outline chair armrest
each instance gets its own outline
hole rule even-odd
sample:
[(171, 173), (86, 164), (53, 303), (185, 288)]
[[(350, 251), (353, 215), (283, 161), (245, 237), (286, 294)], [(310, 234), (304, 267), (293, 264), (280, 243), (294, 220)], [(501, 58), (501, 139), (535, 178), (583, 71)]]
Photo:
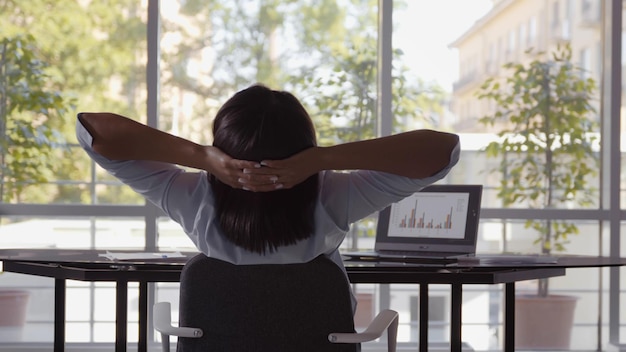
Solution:
[(328, 337), (330, 342), (335, 343), (360, 343), (374, 340), (381, 337), (386, 328), (387, 329), (388, 335), (388, 351), (392, 352), (396, 352), (396, 346), (398, 323), (398, 313), (393, 310), (384, 310), (379, 313), (364, 331), (359, 333), (331, 333)]
[(172, 336), (187, 337), (198, 338), (203, 336), (203, 332), (200, 328), (182, 327), (175, 327), (171, 325), (171, 304), (168, 302), (159, 302), (154, 305), (153, 314), (154, 318), (153, 319), (154, 328), (162, 334)]

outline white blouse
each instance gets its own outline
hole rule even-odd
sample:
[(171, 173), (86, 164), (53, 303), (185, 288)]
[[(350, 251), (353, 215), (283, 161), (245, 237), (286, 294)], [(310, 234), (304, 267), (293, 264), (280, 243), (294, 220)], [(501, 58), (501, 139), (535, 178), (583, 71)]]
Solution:
[(138, 160), (118, 161), (110, 160), (100, 155), (92, 149), (92, 136), (77, 119), (76, 132), (79, 143), (95, 162), (115, 177), (161, 209), (173, 220), (181, 225), (183, 230), (201, 252), (208, 256), (220, 259), (234, 264), (265, 264), (300, 263), (307, 262), (322, 254), (328, 256), (346, 273), (338, 249), (348, 231), (351, 224), (402, 199), (443, 178), (458, 161), (460, 153), (460, 144), (456, 145), (451, 155), (449, 165), (433, 176), (419, 179), (412, 179), (387, 173), (364, 170), (345, 172), (324, 171), (320, 173), (319, 194), (315, 209), (314, 235), (295, 244), (278, 248), (274, 252), (263, 254), (252, 252), (233, 244), (221, 232), (215, 210), (213, 195), (206, 171), (187, 171), (176, 165), (159, 162)]

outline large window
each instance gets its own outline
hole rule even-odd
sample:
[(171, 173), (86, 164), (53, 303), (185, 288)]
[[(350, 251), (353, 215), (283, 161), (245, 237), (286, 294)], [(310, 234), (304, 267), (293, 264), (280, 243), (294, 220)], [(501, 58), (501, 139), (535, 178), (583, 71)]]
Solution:
[[(579, 235), (569, 235), (563, 244), (564, 254), (621, 255), (624, 245), (619, 241), (623, 202), (620, 139), (620, 114), (610, 102), (620, 101), (621, 93), (611, 81), (612, 64), (621, 65), (621, 51), (611, 47), (622, 42), (609, 39), (622, 33), (604, 13), (621, 13), (621, 1), (527, 0), (523, 1), (459, 0), (340, 0), (132, 1), (18, 1), (0, 0), (0, 167), (0, 248), (24, 247), (189, 249), (193, 245), (177, 225), (163, 217), (149, 204), (94, 165), (78, 147), (74, 136), (75, 116), (78, 111), (114, 111), (200, 143), (210, 143), (212, 119), (220, 105), (236, 91), (257, 82), (295, 93), (313, 117), (322, 146), (418, 128), (432, 128), (460, 133), (463, 149), (461, 162), (443, 182), (484, 184), (478, 252), (539, 252), (537, 231), (527, 226), (527, 221), (567, 221), (578, 229)], [(494, 114), (501, 104), (477, 95), (487, 78), (504, 79), (512, 74), (502, 66), (508, 63), (525, 64), (548, 57), (526, 52), (530, 49), (550, 53), (563, 46), (571, 48), (571, 65), (581, 68), (578, 78), (593, 79), (592, 112), (585, 115), (592, 127), (586, 135), (595, 137), (591, 155), (597, 158), (596, 172), (585, 177), (588, 202), (564, 201), (546, 209), (525, 201), (508, 205), (499, 194), (503, 174), (496, 173), (502, 158), (487, 156), (485, 149), (508, 124), (483, 125), (479, 119)], [(619, 311), (620, 281), (609, 280), (608, 270), (584, 269), (550, 281), (550, 291), (578, 296), (572, 344), (574, 350), (589, 350), (619, 342), (625, 316)], [(69, 348), (84, 349), (83, 343), (111, 344), (114, 340), (113, 316), (106, 308), (115, 302), (112, 285), (70, 282), (68, 289), (67, 338)], [(26, 324), (19, 332), (0, 327), (0, 345), (47, 350), (53, 339), (53, 280), (5, 273), (0, 275), (0, 289), (18, 289), (31, 292)], [(502, 287), (477, 285), (464, 294), (464, 340), (476, 350), (497, 350), (502, 347)], [(401, 312), (400, 345), (412, 348), (417, 345), (416, 285), (360, 285), (355, 288), (366, 316), (379, 307), (389, 306)], [(431, 339), (436, 342), (448, 341), (449, 291), (447, 286), (434, 286), (431, 301)], [(372, 248), (376, 217), (354, 224), (344, 244), (346, 248)], [(150, 296), (176, 302), (177, 284), (150, 284)], [(520, 283), (519, 292), (535, 292), (538, 282)], [(129, 341), (137, 341), (136, 328), (129, 327)], [(136, 305), (130, 304), (129, 319), (136, 319)], [(131, 285), (130, 300), (138, 299)]]
[[(611, 68), (607, 66), (606, 50), (611, 18), (601, 16), (608, 2), (596, 1), (563, 1), (464, 2), (444, 1), (435, 4), (418, 1), (394, 8), (394, 42), (407, 58), (408, 72), (424, 84), (423, 92), (430, 97), (436, 97), (436, 103), (424, 104), (413, 111), (420, 123), (460, 133), (464, 150), (460, 164), (450, 173), (447, 183), (481, 183), (484, 187), (478, 252), (511, 252), (538, 253), (542, 251), (542, 238), (551, 240), (544, 248), (552, 253), (595, 255), (618, 255), (619, 232), (613, 231), (607, 237), (608, 194), (620, 194), (621, 185), (607, 181), (613, 170), (604, 160), (613, 152), (608, 141), (616, 137), (603, 135), (620, 120), (620, 112), (608, 109), (606, 103), (620, 98), (620, 93), (604, 88), (611, 85)], [(570, 52), (564, 61), (571, 70), (569, 77), (587, 88), (574, 92), (577, 97), (587, 93), (588, 108), (580, 113), (585, 118), (577, 125), (586, 127), (581, 137), (586, 138), (585, 153), (561, 157), (567, 165), (566, 169), (559, 168), (556, 154), (564, 151), (569, 141), (548, 150), (550, 156), (533, 153), (533, 148), (542, 149), (538, 144), (511, 143), (504, 148), (504, 137), (514, 135), (517, 140), (532, 133), (531, 126), (540, 123), (538, 109), (529, 112), (533, 104), (531, 95), (516, 95), (514, 84), (525, 86), (526, 93), (536, 88), (518, 72), (523, 64), (527, 69), (533, 63), (546, 63), (542, 67), (560, 64), (552, 58), (564, 49)], [(617, 341), (615, 334), (609, 338), (611, 312), (606, 306), (609, 289), (607, 272), (596, 270), (569, 271), (567, 277), (548, 280), (550, 293), (577, 296), (577, 303), (571, 349), (591, 349)], [(464, 323), (471, 325), (463, 336), (471, 346), (480, 350), (500, 349), (501, 341), (493, 336), (502, 336), (500, 317), (488, 313), (501, 311), (502, 292), (493, 288), (484, 288), (463, 302), (479, 308), (464, 316)], [(575, 196), (563, 197), (571, 188), (528, 172), (535, 164), (540, 173), (552, 166), (550, 173), (566, 178), (576, 172), (571, 164), (592, 166), (599, 172), (590, 172), (580, 177), (585, 184)], [(512, 193), (506, 179), (516, 180), (516, 191), (530, 182), (534, 195), (525, 197), (506, 198)], [(542, 282), (529, 282), (518, 285), (518, 293), (536, 293)], [(515, 116), (521, 117), (525, 108), (529, 114), (528, 125), (515, 124)], [(566, 224), (572, 230), (561, 236), (556, 223)], [(564, 120), (573, 110), (568, 108), (554, 115)], [(568, 100), (567, 91), (560, 91), (552, 100)], [(575, 129), (571, 123), (563, 135), (571, 136)], [(539, 91), (550, 95), (550, 86), (544, 85)], [(553, 135), (559, 134), (557, 125), (552, 125), (550, 131)], [(492, 99), (499, 87), (502, 100)], [(494, 154), (493, 141), (498, 143), (500, 153)], [(563, 83), (562, 77), (552, 77), (554, 82)], [(614, 27), (613, 32), (621, 37), (621, 29)], [(509, 97), (518, 99), (511, 104), (506, 103)], [(518, 153), (515, 147), (528, 148)], [(515, 178), (518, 173), (528, 177)], [(484, 302), (482, 308), (474, 302)]]
[[(146, 91), (147, 3), (120, 0), (110, 3), (75, 1), (0, 2), (2, 27), (0, 38), (0, 248), (114, 248), (127, 247), (144, 248), (146, 241), (146, 206), (142, 199), (96, 167), (78, 147), (74, 135), (75, 116), (78, 111), (96, 111), (113, 110), (145, 121)], [(42, 350), (49, 350), (53, 339), (53, 314), (54, 280), (6, 273), (0, 275), (0, 291), (21, 290), (29, 293), (26, 325), (16, 331), (14, 327), (0, 327), (0, 345), (42, 346)], [(70, 281), (67, 285), (69, 308), (67, 312), (67, 338), (70, 343), (112, 342), (114, 334), (114, 318), (110, 309), (102, 308), (114, 302), (114, 285)]]

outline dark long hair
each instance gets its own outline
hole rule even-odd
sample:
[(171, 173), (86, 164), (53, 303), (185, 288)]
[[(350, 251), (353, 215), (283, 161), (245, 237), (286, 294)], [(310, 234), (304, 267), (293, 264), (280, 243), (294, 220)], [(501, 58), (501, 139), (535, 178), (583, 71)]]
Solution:
[[(216, 115), (213, 126), (214, 145), (235, 159), (258, 161), (283, 159), (311, 147), (316, 146), (316, 138), (313, 124), (307, 112), (298, 100), (288, 92), (272, 90), (262, 85), (254, 85), (237, 93), (222, 106)], [(318, 188), (318, 176), (314, 175), (290, 189), (267, 192), (253, 192), (232, 188), (211, 176), (211, 184), (215, 197), (215, 204), (220, 226), (226, 237), (236, 245), (251, 251), (263, 254), (275, 251), (278, 247), (291, 245), (312, 235), (314, 230), (314, 211)]]

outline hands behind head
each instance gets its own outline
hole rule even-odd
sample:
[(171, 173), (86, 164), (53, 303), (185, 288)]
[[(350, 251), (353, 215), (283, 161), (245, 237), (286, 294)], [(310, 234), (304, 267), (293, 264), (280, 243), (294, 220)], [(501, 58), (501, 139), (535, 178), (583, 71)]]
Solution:
[(224, 183), (234, 188), (242, 189), (257, 192), (265, 192), (283, 189), (289, 189), (302, 182), (315, 173), (319, 171), (314, 166), (315, 162), (310, 161), (316, 147), (310, 148), (283, 160), (266, 160), (259, 162), (234, 159), (222, 151), (215, 147), (206, 147), (206, 151), (209, 158), (209, 166), (207, 170)]

